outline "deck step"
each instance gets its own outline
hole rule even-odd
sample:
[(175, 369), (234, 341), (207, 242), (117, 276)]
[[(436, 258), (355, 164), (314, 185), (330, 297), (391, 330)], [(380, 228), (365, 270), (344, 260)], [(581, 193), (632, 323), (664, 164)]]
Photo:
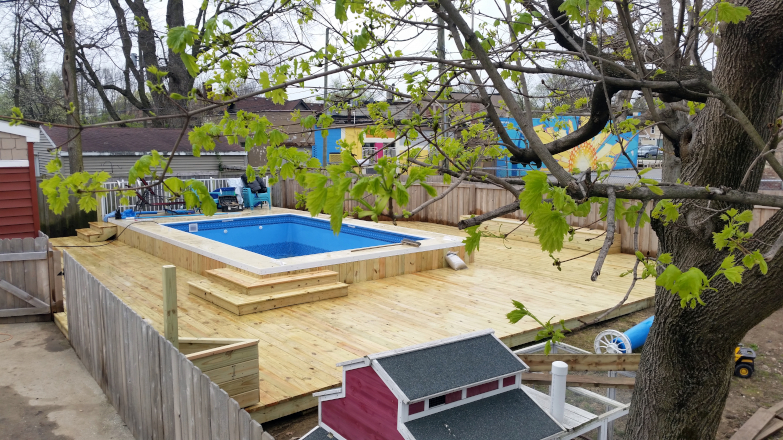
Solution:
[(54, 321), (56, 325), (64, 335), (66, 339), (70, 339), (69, 336), (68, 329), (67, 316), (66, 312), (60, 312), (58, 313), (54, 313)]
[(246, 295), (267, 295), (336, 283), (339, 281), (339, 273), (326, 270), (277, 276), (268, 278), (260, 278), (228, 268), (206, 270), (208, 278), (212, 281), (233, 290)]
[(76, 229), (77, 236), (84, 241), (92, 243), (105, 241), (115, 235), (117, 230), (117, 226), (113, 224), (104, 222), (89, 222), (90, 228)]
[(261, 312), (278, 308), (344, 296), (348, 294), (347, 290), (348, 285), (340, 282), (311, 286), (269, 295), (246, 295), (209, 280), (188, 281), (190, 294), (200, 297), (233, 313), (239, 315)]

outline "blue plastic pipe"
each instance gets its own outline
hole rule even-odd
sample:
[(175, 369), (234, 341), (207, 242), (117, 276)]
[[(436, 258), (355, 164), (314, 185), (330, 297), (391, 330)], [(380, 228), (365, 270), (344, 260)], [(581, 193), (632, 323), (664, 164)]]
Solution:
[[(624, 332), (625, 335), (627, 336), (631, 343), (631, 349), (635, 349), (641, 347), (645, 343), (655, 316), (652, 316)], [(625, 348), (623, 343), (618, 341), (620, 348)]]

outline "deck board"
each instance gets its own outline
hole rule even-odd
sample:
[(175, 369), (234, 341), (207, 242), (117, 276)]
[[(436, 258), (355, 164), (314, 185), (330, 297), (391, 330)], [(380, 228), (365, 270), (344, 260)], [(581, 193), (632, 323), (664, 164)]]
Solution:
[[(341, 380), (341, 370), (336, 363), (370, 354), (492, 327), (504, 342), (513, 346), (532, 341), (539, 327), (528, 318), (513, 326), (505, 318), (513, 299), (519, 300), (540, 317), (573, 322), (597, 315), (616, 304), (625, 294), (630, 280), (617, 276), (633, 265), (634, 255), (609, 254), (598, 282), (589, 281), (595, 259), (590, 256), (567, 263), (559, 273), (549, 256), (532, 243), (485, 238), (474, 263), (466, 270), (441, 269), (358, 283), (348, 286), (348, 296), (239, 316), (189, 294), (187, 281), (206, 278), (178, 267), (177, 278), (180, 336), (188, 337), (259, 338), (259, 370), (261, 402), (248, 409), (256, 420), (263, 422), (309, 408), (318, 404), (312, 392), (338, 387)], [(84, 247), (86, 242), (70, 237), (51, 240), (55, 246), (83, 246), (61, 249), (68, 252), (107, 287), (162, 333), (163, 327), (161, 266), (170, 263), (122, 243)], [(611, 316), (627, 313), (651, 306), (655, 286), (651, 280), (639, 281), (626, 304)], [(406, 221), (404, 227), (456, 235), (461, 235), (454, 227)], [(563, 260), (580, 255), (578, 251), (564, 250), (559, 257)]]

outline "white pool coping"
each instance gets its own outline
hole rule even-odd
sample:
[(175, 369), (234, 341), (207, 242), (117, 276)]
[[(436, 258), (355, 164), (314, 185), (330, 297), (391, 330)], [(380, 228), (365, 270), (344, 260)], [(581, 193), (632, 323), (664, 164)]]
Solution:
[[(343, 220), (343, 227), (354, 226), (388, 232), (422, 237), (421, 246), (417, 247), (402, 245), (353, 252), (349, 250), (338, 251), (281, 259), (275, 259), (187, 232), (164, 226), (165, 223), (190, 223), (202, 221), (216, 221), (230, 219), (258, 217), (272, 215), (298, 215), (311, 218), (308, 212), (278, 208), (260, 209), (209, 217), (205, 216), (193, 216), (129, 219), (108, 219), (112, 223), (118, 225), (118, 233), (122, 233), (125, 228), (249, 272), (264, 275), (360, 261), (464, 246), (461, 237), (347, 218)], [(320, 215), (315, 218), (329, 220), (330, 216)]]

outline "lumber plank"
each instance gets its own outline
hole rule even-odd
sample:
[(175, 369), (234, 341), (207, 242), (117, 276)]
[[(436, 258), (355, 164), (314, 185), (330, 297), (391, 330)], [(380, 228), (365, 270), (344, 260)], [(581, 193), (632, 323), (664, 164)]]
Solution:
[(245, 377), (254, 374), (258, 374), (259, 370), (258, 361), (257, 359), (253, 359), (244, 362), (210, 370), (204, 372), (211, 380), (219, 385), (236, 379)]
[(49, 314), (50, 310), (49, 307), (25, 307), (27, 308), (10, 309), (0, 310), (0, 317), (16, 317), (36, 315)]
[(744, 423), (730, 439), (731, 440), (753, 440), (766, 426), (775, 416), (775, 412), (771, 411), (766, 408), (761, 408), (755, 412), (748, 421)]
[(753, 440), (763, 440), (769, 437), (782, 429), (783, 429), (783, 419), (776, 416), (763, 428), (759, 434), (755, 436)]
[[(625, 389), (632, 389), (636, 379), (623, 377), (606, 377), (584, 376), (575, 376), (569, 375), (566, 379), (567, 386), (572, 387), (618, 388)], [(551, 383), (552, 378), (550, 374), (538, 373), (522, 373), (522, 383), (543, 385)]]
[(203, 357), (193, 360), (193, 364), (202, 371), (206, 371), (221, 367), (246, 361), (252, 359), (258, 359), (258, 349), (256, 345), (245, 347), (226, 352), (222, 352), (215, 356)]
[(561, 361), (568, 364), (569, 371), (638, 371), (640, 359), (640, 354), (551, 354), (547, 355), (541, 354), (520, 354), (519, 358), (530, 367), (530, 372), (546, 372), (551, 371), (551, 363), (557, 361)]

